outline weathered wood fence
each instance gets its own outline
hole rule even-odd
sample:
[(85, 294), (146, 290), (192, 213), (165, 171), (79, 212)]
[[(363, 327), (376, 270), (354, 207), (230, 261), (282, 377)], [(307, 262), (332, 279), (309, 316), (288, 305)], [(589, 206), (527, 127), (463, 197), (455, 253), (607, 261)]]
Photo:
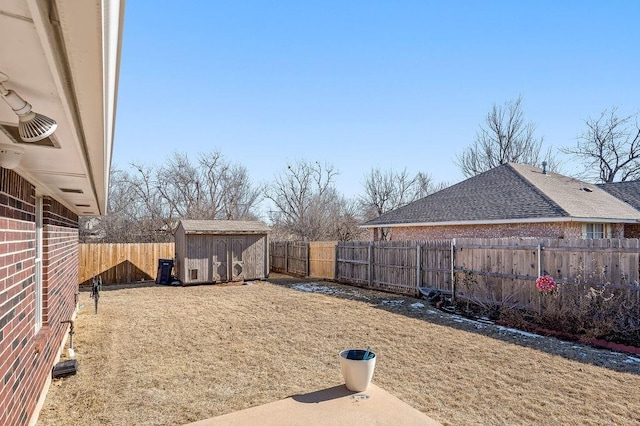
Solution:
[(271, 241), (269, 253), (270, 261), (270, 270), (276, 272), (305, 277), (309, 275), (309, 243), (296, 241)]
[(158, 259), (174, 259), (175, 248), (173, 243), (116, 243), (110, 244), (100, 243), (98, 244), (79, 244), (79, 284), (89, 284), (94, 276), (101, 276), (103, 283), (107, 284), (136, 282), (137, 281), (155, 279), (158, 266)]
[(427, 241), (379, 242), (340, 242), (337, 246), (336, 281), (402, 293), (416, 294), (420, 288), (436, 289), (482, 303), (505, 304), (533, 309), (539, 307), (539, 292), (534, 284), (539, 275), (551, 275), (559, 282), (579, 284), (604, 284), (628, 290), (630, 297), (640, 297), (639, 275), (640, 253), (640, 239), (626, 239), (589, 240), (581, 239), (509, 239), (466, 239)]
[(452, 245), (450, 240), (383, 242), (341, 242), (337, 244), (336, 275), (335, 279), (340, 282), (357, 284), (372, 288), (382, 289), (400, 293), (417, 294), (419, 287), (428, 287), (436, 289), (446, 290), (451, 288), (452, 260)]
[(453, 241), (455, 279), (453, 283), (455, 294), (482, 303), (499, 304), (530, 309), (538, 309), (540, 305), (540, 293), (534, 284), (539, 275), (550, 275), (559, 283), (585, 286), (606, 284), (612, 288), (626, 289), (629, 297), (636, 299), (640, 296), (639, 276), (640, 256), (640, 239), (512, 239), (459, 239)]

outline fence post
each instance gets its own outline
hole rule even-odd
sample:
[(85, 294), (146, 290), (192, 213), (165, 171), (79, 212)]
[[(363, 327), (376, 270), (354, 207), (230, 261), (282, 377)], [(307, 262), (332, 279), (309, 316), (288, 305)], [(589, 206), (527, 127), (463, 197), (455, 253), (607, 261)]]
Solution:
[(284, 262), (284, 266), (285, 274), (289, 274), (288, 263), (289, 254), (288, 249), (288, 241), (285, 241), (284, 244), (284, 258), (285, 258)]
[(334, 260), (335, 258), (334, 267), (334, 279), (339, 282), (340, 282), (339, 275), (339, 264), (338, 266), (339, 259), (339, 255), (338, 257), (339, 252), (339, 248), (340, 242), (339, 242), (335, 245), (334, 254)]
[(305, 244), (306, 252), (306, 270), (305, 277), (308, 277), (310, 274), (310, 243), (308, 240)]
[(539, 242), (537, 249), (537, 270), (538, 276), (542, 276), (542, 261), (541, 256), (542, 246)]
[(451, 240), (451, 286), (452, 294), (451, 296), (452, 302), (455, 302), (456, 295), (455, 282), (455, 256), (456, 240), (455, 238)]
[(373, 244), (371, 241), (368, 246), (368, 283), (369, 287), (372, 287), (373, 283)]
[[(541, 256), (542, 246), (539, 242), (537, 249), (537, 257), (538, 263), (537, 268), (538, 276), (539, 278), (542, 274), (542, 261)], [(542, 296), (540, 292), (538, 292), (538, 313), (541, 314)]]
[(420, 293), (419, 292), (419, 288), (421, 287), (422, 279), (422, 266), (421, 262), (422, 258), (421, 253), (422, 255), (422, 247), (420, 243), (421, 242), (416, 242), (416, 277), (416, 294)]

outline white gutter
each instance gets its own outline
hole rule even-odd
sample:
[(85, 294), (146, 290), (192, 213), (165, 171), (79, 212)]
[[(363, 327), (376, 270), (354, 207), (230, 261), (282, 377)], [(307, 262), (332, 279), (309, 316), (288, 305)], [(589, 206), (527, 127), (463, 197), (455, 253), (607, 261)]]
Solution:
[(107, 214), (111, 159), (112, 157), (116, 112), (122, 38), (125, 4), (125, 0), (103, 0), (102, 7), (102, 21), (103, 65), (103, 96), (104, 108), (103, 112), (104, 128), (104, 179), (105, 185), (104, 192), (104, 206), (98, 206), (102, 214)]
[[(71, 78), (68, 74), (67, 65), (63, 47), (57, 42), (55, 34), (56, 31), (50, 21), (51, 9), (51, 3), (40, 0), (27, 0), (26, 2), (45, 57), (63, 109), (69, 124), (69, 130), (76, 142), (75, 146), (80, 147), (79, 154), (85, 160), (82, 166), (87, 176), (91, 176), (89, 157), (85, 148), (85, 138), (80, 126), (80, 121), (76, 107), (77, 103), (71, 85)], [(29, 173), (26, 173), (30, 180), (46, 189), (42, 192), (50, 196), (55, 196), (48, 186), (43, 184)], [(77, 211), (77, 208), (56, 196), (56, 200), (72, 211)], [(95, 197), (95, 184), (91, 178), (91, 186)]]
[(631, 224), (640, 222), (640, 219), (599, 218), (589, 217), (565, 217), (561, 218), (545, 218), (523, 219), (507, 219), (487, 220), (465, 221), (431, 222), (402, 223), (390, 224), (360, 225), (359, 228), (383, 228), (406, 227), (422, 227), (445, 226), (480, 225), (515, 224), (544, 223), (557, 222), (595, 223), (629, 223)]

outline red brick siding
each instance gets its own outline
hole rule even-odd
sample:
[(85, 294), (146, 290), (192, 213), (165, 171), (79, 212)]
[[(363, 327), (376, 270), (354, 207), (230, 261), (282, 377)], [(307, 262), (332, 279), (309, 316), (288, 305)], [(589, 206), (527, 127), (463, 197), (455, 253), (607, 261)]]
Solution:
[[(575, 222), (554, 222), (552, 223), (526, 223), (479, 225), (435, 226), (407, 227), (396, 227), (390, 228), (390, 240), (413, 240), (436, 239), (465, 238), (504, 238), (508, 237), (557, 238), (583, 238), (583, 224)], [(640, 225), (613, 224), (610, 229), (612, 234), (606, 238), (640, 238)], [(378, 229), (373, 229), (372, 236), (374, 240), (378, 239), (379, 233)]]
[(33, 222), (35, 215), (35, 188), (27, 181), (15, 172), (11, 170), (5, 169), (0, 167), (0, 218), (14, 219), (19, 220)]
[(640, 225), (630, 224), (625, 224), (624, 227), (624, 234), (625, 238), (640, 238)]
[(523, 237), (576, 238), (582, 238), (582, 224), (571, 222), (556, 222), (554, 223), (534, 223), (528, 224), (524, 223), (481, 225), (433, 226), (411, 227), (395, 227), (391, 228), (391, 240), (414, 240), (437, 239), (464, 238), (490, 238)]
[(10, 426), (27, 424), (31, 418), (56, 358), (67, 329), (60, 321), (71, 317), (75, 308), (75, 294), (77, 287), (77, 246), (78, 242), (77, 217), (54, 199), (46, 198), (43, 204), (43, 315), (43, 327), (35, 336), (35, 187), (13, 171), (0, 168), (0, 425)]

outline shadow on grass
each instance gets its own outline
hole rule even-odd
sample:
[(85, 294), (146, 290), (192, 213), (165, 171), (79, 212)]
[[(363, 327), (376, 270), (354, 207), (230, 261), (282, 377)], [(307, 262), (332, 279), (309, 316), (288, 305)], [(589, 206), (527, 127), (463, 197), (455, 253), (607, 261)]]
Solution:
[[(490, 323), (483, 323), (439, 310), (429, 304), (426, 300), (408, 296), (385, 292), (318, 279), (289, 277), (275, 273), (268, 281), (273, 284), (293, 289), (296, 285), (307, 284), (307, 288), (294, 290), (321, 293), (328, 296), (344, 299), (361, 301), (367, 303), (376, 308), (431, 323), (496, 339), (504, 342), (542, 351), (552, 355), (561, 356), (570, 360), (605, 368), (615, 371), (640, 375), (640, 362), (637, 356), (598, 348), (577, 342), (565, 341), (553, 337), (537, 335)], [(316, 283), (318, 287), (310, 287), (311, 283)], [(425, 306), (414, 305), (419, 303)]]

